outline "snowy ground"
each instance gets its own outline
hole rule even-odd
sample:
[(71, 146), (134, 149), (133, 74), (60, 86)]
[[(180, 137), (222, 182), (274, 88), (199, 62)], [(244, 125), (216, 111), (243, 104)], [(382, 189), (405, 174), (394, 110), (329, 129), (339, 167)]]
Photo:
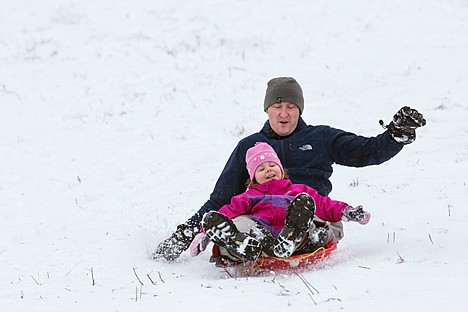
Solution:
[[(394, 1), (265, 1), (57, 0), (2, 0), (0, 14), (0, 284), (1, 311), (198, 311), (309, 311), (460, 311), (466, 309), (467, 256), (468, 137), (468, 2), (460, 0)], [(307, 272), (234, 279), (208, 263), (208, 253), (194, 259), (184, 253), (176, 263), (150, 260), (152, 249), (204, 203), (233, 147), (241, 137), (259, 130), (266, 118), (261, 108), (267, 81), (274, 76), (295, 76), (304, 88), (306, 104), (303, 116), (309, 124), (327, 124), (368, 136), (380, 133), (379, 118), (387, 121), (403, 105), (413, 106), (423, 112), (429, 124), (418, 132), (418, 139), (387, 164), (361, 169), (335, 167), (333, 198), (364, 205), (374, 216), (369, 225), (346, 224), (346, 236), (331, 259)], [(303, 279), (318, 289), (312, 295)]]

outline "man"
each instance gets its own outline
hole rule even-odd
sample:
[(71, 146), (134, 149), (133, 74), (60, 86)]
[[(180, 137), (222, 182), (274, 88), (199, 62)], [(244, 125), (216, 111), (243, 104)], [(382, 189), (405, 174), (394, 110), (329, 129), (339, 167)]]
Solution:
[[(301, 87), (293, 77), (278, 77), (270, 80), (267, 86), (264, 103), (264, 109), (268, 116), (268, 120), (260, 131), (241, 140), (235, 148), (222, 172), (208, 201), (188, 220), (184, 224), (180, 224), (172, 235), (159, 244), (153, 255), (155, 259), (163, 257), (168, 260), (175, 260), (188, 247), (199, 230), (199, 224), (204, 214), (213, 210), (217, 211), (222, 206), (230, 202), (232, 197), (246, 191), (245, 183), (249, 177), (245, 164), (246, 151), (257, 142), (265, 142), (274, 148), (284, 166), (288, 171), (290, 180), (294, 183), (307, 185), (317, 190), (320, 195), (326, 196), (333, 190), (329, 179), (332, 173), (332, 165), (337, 164), (355, 167), (361, 167), (380, 164), (390, 159), (400, 152), (404, 145), (413, 142), (416, 138), (415, 129), (425, 125), (426, 121), (420, 113), (408, 107), (404, 107), (397, 112), (383, 134), (368, 138), (326, 126), (308, 126), (301, 117), (304, 107), (304, 100)], [(330, 225), (329, 240), (337, 241), (343, 237), (341, 222)]]

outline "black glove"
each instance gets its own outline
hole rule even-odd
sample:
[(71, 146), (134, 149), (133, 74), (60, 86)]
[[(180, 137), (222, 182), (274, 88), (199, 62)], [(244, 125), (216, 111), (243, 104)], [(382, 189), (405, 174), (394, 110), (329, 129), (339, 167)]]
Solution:
[(159, 244), (153, 254), (153, 259), (158, 259), (164, 257), (167, 261), (172, 261), (179, 257), (183, 251), (187, 250), (195, 236), (199, 233), (199, 228), (189, 220), (186, 223), (178, 225), (176, 231), (169, 237)]
[(425, 126), (426, 121), (423, 117), (416, 109), (412, 109), (408, 106), (404, 106), (393, 116), (393, 120), (386, 126), (384, 126), (384, 122), (381, 120), (379, 121), (382, 126), (387, 129), (391, 137), (397, 142), (405, 144), (409, 144), (413, 142), (416, 138), (415, 130), (419, 127)]

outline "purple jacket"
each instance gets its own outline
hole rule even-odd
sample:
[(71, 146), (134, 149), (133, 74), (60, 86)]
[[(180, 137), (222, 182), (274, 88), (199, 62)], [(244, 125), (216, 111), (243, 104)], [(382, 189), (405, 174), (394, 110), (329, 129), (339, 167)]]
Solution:
[(349, 206), (347, 203), (333, 200), (328, 197), (319, 195), (316, 190), (303, 184), (293, 184), (287, 178), (282, 180), (272, 180), (266, 183), (258, 185), (252, 185), (243, 193), (233, 197), (230, 204), (225, 205), (220, 208), (219, 212), (232, 219), (241, 215), (252, 215), (253, 220), (263, 225), (276, 237), (284, 226), (287, 207), (293, 198), (298, 194), (304, 192), (308, 193), (315, 201), (316, 207), (315, 215), (326, 221), (335, 222), (341, 221), (344, 208)]

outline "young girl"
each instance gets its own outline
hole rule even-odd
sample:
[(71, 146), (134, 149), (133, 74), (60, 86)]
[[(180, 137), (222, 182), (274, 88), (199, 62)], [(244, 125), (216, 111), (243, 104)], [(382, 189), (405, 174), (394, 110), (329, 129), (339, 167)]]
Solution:
[[(230, 204), (223, 206), (218, 212), (212, 211), (205, 214), (201, 223), (204, 233), (200, 233), (192, 243), (190, 249), (192, 256), (196, 255), (207, 246), (205, 235), (213, 242), (226, 250), (237, 260), (254, 260), (263, 254), (284, 258), (288, 257), (295, 253), (304, 253), (311, 252), (327, 243), (327, 228), (316, 228), (313, 224), (314, 215), (323, 220), (331, 222), (346, 221), (355, 221), (361, 224), (367, 224), (370, 218), (370, 214), (364, 211), (362, 206), (353, 207), (344, 202), (338, 201), (322, 196), (314, 189), (302, 184), (294, 184), (286, 178), (282, 164), (271, 146), (266, 143), (258, 142), (246, 152), (246, 165), (250, 177), (248, 189), (243, 193), (233, 197)], [(241, 216), (246, 216), (253, 221), (248, 234), (240, 231), (232, 220)]]

